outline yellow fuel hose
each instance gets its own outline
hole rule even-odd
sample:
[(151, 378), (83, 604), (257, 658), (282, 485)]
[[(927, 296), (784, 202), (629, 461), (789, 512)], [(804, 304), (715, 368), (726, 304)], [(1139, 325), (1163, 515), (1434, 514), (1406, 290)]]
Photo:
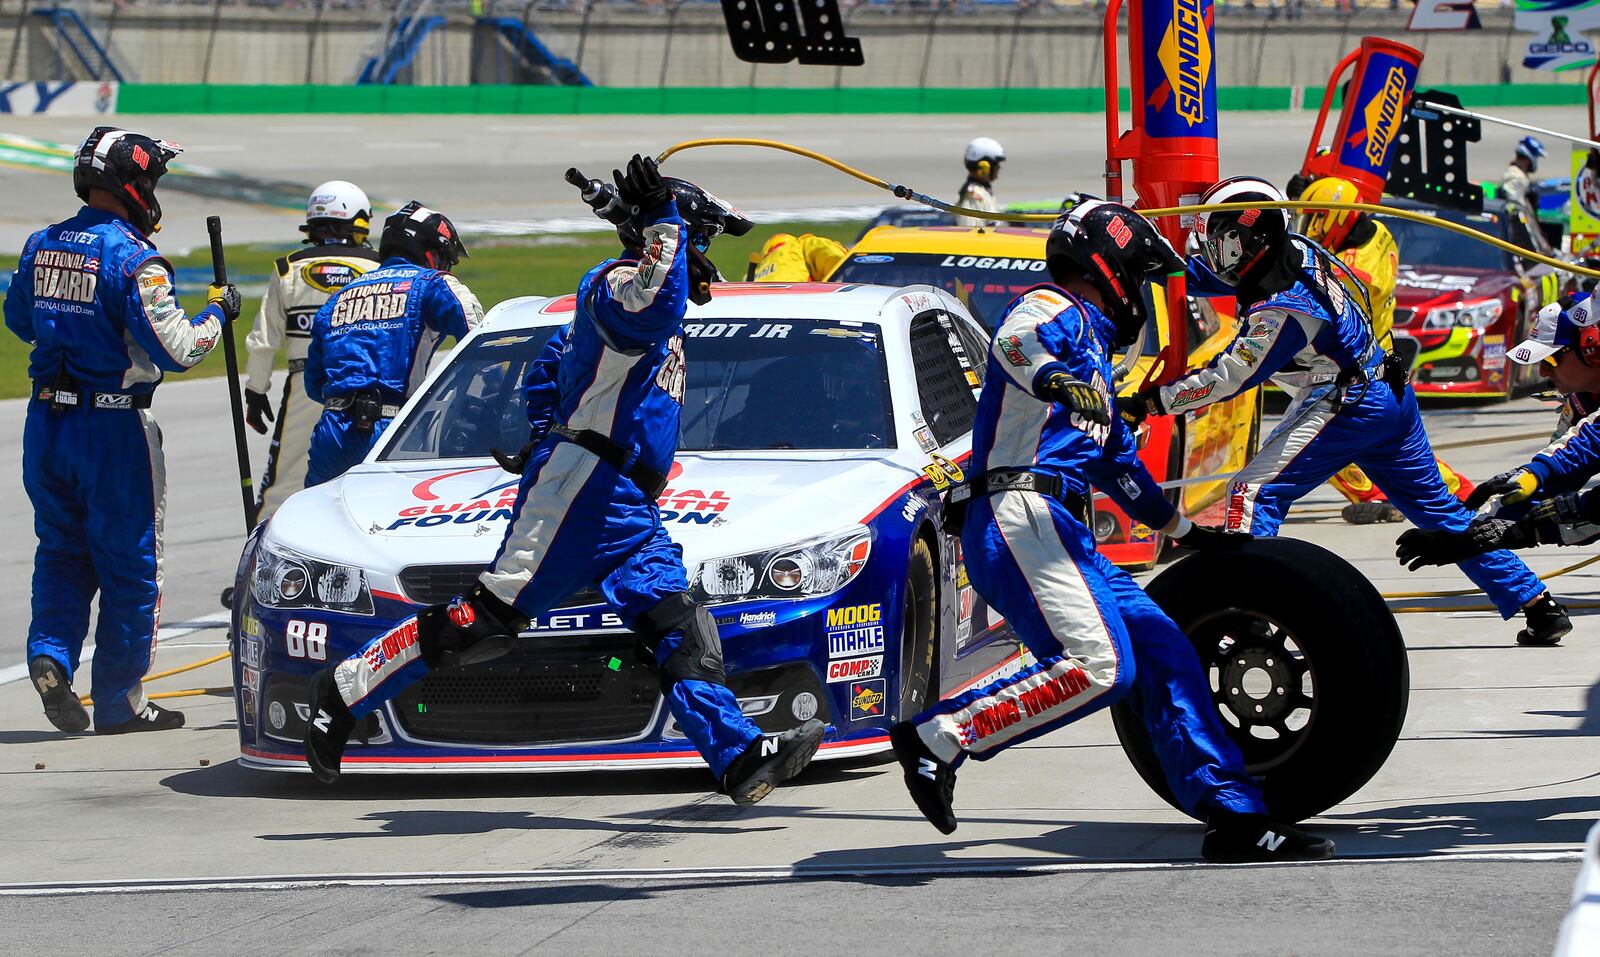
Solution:
[[(143, 679), (145, 683), (195, 670), (231, 658), (231, 652), (224, 652), (197, 662), (148, 675)], [(160, 699), (226, 692), (231, 692), (231, 689), (191, 689), (183, 691), (161, 693), (149, 695), (150, 699)], [(91, 696), (80, 696), (80, 702), (86, 706), (94, 704)]]
[[(1600, 279), (1600, 271), (1570, 263), (1516, 245), (1467, 226), (1415, 211), (1367, 203), (1313, 202), (1289, 201), (1230, 203), (1169, 207), (1138, 210), (1145, 217), (1156, 218), (1258, 208), (1346, 210), (1374, 213), (1429, 225), (1470, 237), (1520, 257), (1575, 275)], [(892, 183), (855, 168), (819, 152), (779, 141), (755, 138), (707, 138), (682, 142), (667, 148), (656, 159), (661, 163), (680, 152), (698, 148), (744, 146), (782, 151), (816, 161), (903, 199), (962, 216), (992, 222), (1055, 222), (1057, 214), (991, 212), (958, 206), (935, 199), (910, 187)]]

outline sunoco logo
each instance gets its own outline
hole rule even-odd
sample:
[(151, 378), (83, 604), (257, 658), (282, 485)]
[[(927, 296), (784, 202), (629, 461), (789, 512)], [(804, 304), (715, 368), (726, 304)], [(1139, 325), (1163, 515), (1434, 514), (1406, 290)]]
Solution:
[(1159, 49), (1159, 59), (1175, 98), (1174, 111), (1192, 127), (1204, 122), (1204, 98), (1205, 84), (1209, 74), (1212, 54), (1201, 10), (1201, 0), (1173, 0), (1173, 15)]
[(1370, 163), (1376, 167), (1381, 167), (1387, 152), (1400, 125), (1403, 103), (1407, 92), (1407, 79), (1404, 71), (1397, 65), (1389, 70), (1383, 87), (1366, 106), (1365, 118), (1369, 136), (1365, 148), (1365, 153)]

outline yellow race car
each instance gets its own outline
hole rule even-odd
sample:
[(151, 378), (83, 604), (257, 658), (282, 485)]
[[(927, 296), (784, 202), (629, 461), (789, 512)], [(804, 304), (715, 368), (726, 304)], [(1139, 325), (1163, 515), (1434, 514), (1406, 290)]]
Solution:
[[(973, 316), (989, 329), (1011, 301), (1028, 289), (1050, 281), (1045, 262), (1046, 230), (1012, 227), (985, 228), (879, 226), (862, 236), (829, 278), (835, 282), (871, 283), (896, 286), (925, 282), (951, 291), (967, 305)], [(1260, 393), (1258, 389), (1187, 415), (1150, 417), (1141, 436), (1141, 459), (1156, 479), (1168, 483), (1185, 514), (1204, 522), (1218, 524), (1227, 478), (1242, 467), (1255, 450), (1259, 435)], [(1135, 522), (1102, 495), (1096, 501), (1095, 534), (1104, 555), (1123, 567), (1148, 568), (1156, 563), (1162, 548), (1160, 534)], [(1203, 365), (1223, 350), (1233, 338), (1237, 327), (1233, 317), (1191, 308), (1189, 317), (1190, 367)], [(1151, 343), (1119, 386), (1121, 393), (1133, 392), (1145, 381), (1157, 352), (1167, 341), (1165, 297), (1152, 295), (1161, 342)]]

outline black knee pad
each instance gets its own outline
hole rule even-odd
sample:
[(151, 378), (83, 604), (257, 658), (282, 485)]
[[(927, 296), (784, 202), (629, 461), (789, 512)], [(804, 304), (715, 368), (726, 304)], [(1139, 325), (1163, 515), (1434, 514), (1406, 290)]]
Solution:
[(492, 594), (480, 582), (466, 596), (453, 599), (449, 602), (429, 606), (418, 614), (418, 642), (423, 660), (432, 669), (472, 664), (498, 657), (509, 651), (519, 632), (527, 627), (528, 619)]
[(649, 654), (648, 662), (654, 666), (656, 649), (661, 638), (673, 631), (682, 630), (685, 639), (660, 667), (660, 677), (664, 691), (682, 680), (696, 680), (719, 684), (726, 684), (723, 656), (716, 626), (708, 608), (697, 605), (685, 591), (668, 596), (640, 618), (637, 625), (640, 638), (641, 654)]

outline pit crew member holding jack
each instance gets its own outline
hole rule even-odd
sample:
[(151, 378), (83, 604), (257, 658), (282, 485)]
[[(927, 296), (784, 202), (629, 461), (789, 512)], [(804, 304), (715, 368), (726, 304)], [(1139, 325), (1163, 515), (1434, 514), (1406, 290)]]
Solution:
[(1268, 819), (1262, 797), (1211, 701), (1198, 657), (1184, 634), (1125, 573), (1099, 555), (1086, 517), (1091, 482), (1141, 521), (1196, 549), (1227, 548), (1248, 537), (1194, 525), (1177, 512), (1139, 461), (1132, 432), (1110, 409), (1113, 351), (1132, 345), (1148, 318), (1141, 291), (1147, 281), (1182, 269), (1182, 262), (1148, 221), (1124, 206), (1094, 201), (1081, 204), (1058, 220), (1047, 241), (1047, 267), (1056, 285), (1037, 286), (1011, 304), (994, 334), (974, 434), (969, 500), (948, 505), (950, 516), (965, 512), (959, 533), (972, 585), (1012, 626), (1039, 661), (1017, 674), (942, 702), (891, 728), (891, 739), (917, 808), (944, 834), (954, 831), (953, 795), (956, 770), (968, 755), (981, 759), (1099, 710), (1127, 693), (1157, 746), (1170, 788), (1186, 811), (1207, 821), (1202, 854), (1212, 862), (1317, 859), (1332, 856), (1332, 843)]
[(684, 379), (682, 323), (688, 301), (708, 302), (715, 270), (704, 252), (722, 231), (741, 236), (753, 225), (729, 206), (685, 180), (662, 180), (653, 160), (635, 155), (626, 172), (616, 171), (615, 202), (607, 203), (597, 189), (590, 205), (624, 211), (618, 232), (633, 259), (602, 263), (580, 282), (576, 316), (546, 351), (527, 382), (530, 422), (550, 426), (519, 458), (523, 475), (511, 521), (496, 557), (469, 594), (424, 610), (313, 680), (307, 762), (322, 781), (336, 780), (344, 747), (357, 719), (436, 668), (487, 660), (503, 653), (530, 622), (582, 587), (596, 585), (612, 609), (639, 638), (641, 657), (658, 669), (664, 696), (679, 726), (707, 761), (723, 790), (738, 804), (755, 803), (806, 766), (820, 744), (825, 727), (814, 719), (775, 738), (765, 738), (740, 708), (725, 680), (720, 641), (710, 611), (692, 601), (681, 551), (662, 527), (656, 503), (677, 448)]
[[(1392, 331), (1395, 307), (1395, 288), (1399, 262), (1398, 247), (1389, 229), (1369, 214), (1350, 210), (1306, 209), (1300, 212), (1296, 226), (1298, 232), (1334, 253), (1347, 269), (1338, 271), (1351, 296), (1365, 297), (1375, 340), (1386, 350), (1393, 350)], [(1404, 521), (1403, 515), (1357, 465), (1351, 464), (1340, 470), (1330, 482), (1349, 502), (1342, 511), (1342, 518), (1353, 525)], [(1361, 199), (1355, 183), (1336, 177), (1324, 177), (1311, 182), (1298, 196), (1302, 201), (1355, 202)], [(1473, 492), (1473, 484), (1436, 457), (1441, 478), (1456, 497), (1464, 498)]]
[[(366, 193), (352, 183), (335, 180), (318, 185), (308, 198), (306, 222), (301, 226), (308, 247), (278, 260), (246, 343), (249, 353), (245, 391), (246, 424), (262, 435), (275, 420), (271, 445), (261, 482), (257, 508), (257, 521), (266, 521), (287, 498), (305, 486), (310, 437), (323, 409), (304, 394), (303, 374), (314, 316), (330, 296), (378, 264), (377, 254), (367, 243), (372, 213)], [(276, 410), (269, 394), (274, 361), (281, 347), (287, 350), (288, 368)]]
[[(1377, 341), (1366, 313), (1338, 277), (1339, 264), (1321, 247), (1289, 232), (1286, 210), (1246, 209), (1198, 215), (1196, 225), (1204, 256), (1190, 259), (1189, 288), (1196, 295), (1237, 297), (1240, 333), (1225, 351), (1204, 368), (1157, 389), (1118, 399), (1119, 412), (1133, 425), (1149, 413), (1179, 414), (1235, 395), (1271, 379), (1293, 397), (1283, 421), (1230, 483), (1226, 509), (1227, 529), (1274, 536), (1291, 504), (1354, 461), (1418, 527), (1462, 531), (1470, 524), (1473, 513), (1449, 492), (1440, 477), (1403, 364), (1390, 359)], [(1489, 596), (1506, 620), (1522, 609), (1527, 625), (1518, 635), (1518, 643), (1549, 644), (1572, 629), (1565, 611), (1521, 560), (1507, 552), (1494, 552), (1461, 562), (1462, 571)], [(1274, 186), (1254, 177), (1233, 177), (1209, 189), (1201, 204), (1283, 200)]]
[(165, 471), (160, 429), (148, 408), (164, 372), (184, 372), (204, 359), (240, 310), (240, 294), (231, 284), (210, 289), (207, 306), (191, 318), (176, 301), (172, 268), (151, 241), (163, 215), (154, 190), (181, 147), (130, 131), (100, 126), (84, 142), (74, 158), (73, 185), (85, 205), (74, 217), (34, 233), (27, 241), (4, 304), (4, 324), (32, 347), (28, 372), (32, 383), (23, 436), (23, 483), (33, 507), (37, 540), (28, 641), (29, 674), (53, 726), (69, 735), (89, 728), (91, 718), (71, 687), (87, 632), (91, 599), (100, 592), (91, 685), (97, 734), (180, 729), (185, 716), (147, 700), (140, 683), (154, 660), (161, 599)]
[(452, 223), (443, 215), (413, 200), (386, 219), (379, 249), (380, 267), (361, 276), (323, 304), (314, 317), (304, 374), (306, 396), (326, 406), (311, 435), (305, 486), (311, 487), (341, 475), (363, 459), (404, 402), (427, 374), (429, 361), (443, 336), (464, 337), (483, 320), (483, 309), (471, 291), (450, 272), (467, 251)]
[[(1006, 158), (1002, 145), (990, 137), (978, 137), (969, 143), (964, 152), (964, 163), (968, 176), (958, 192), (956, 205), (985, 212), (1001, 212), (1001, 207), (996, 198), (993, 185), (999, 174), (1000, 167)], [(989, 221), (957, 214), (955, 224), (964, 227), (982, 227), (996, 225)]]

